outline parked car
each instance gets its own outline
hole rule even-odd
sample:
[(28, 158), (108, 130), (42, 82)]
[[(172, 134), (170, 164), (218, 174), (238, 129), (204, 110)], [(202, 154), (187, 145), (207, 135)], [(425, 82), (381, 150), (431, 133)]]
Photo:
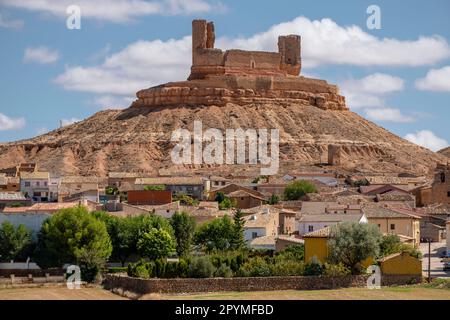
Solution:
[(440, 253), (440, 258), (442, 258), (442, 259), (447, 257), (448, 255), (447, 251), (445, 250)]
[(444, 262), (443, 270), (446, 271), (446, 270), (450, 270), (450, 261), (446, 261), (448, 262)]

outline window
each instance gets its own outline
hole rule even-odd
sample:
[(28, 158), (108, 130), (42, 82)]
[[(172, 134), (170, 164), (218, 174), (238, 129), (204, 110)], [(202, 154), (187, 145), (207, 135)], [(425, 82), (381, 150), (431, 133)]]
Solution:
[(378, 224), (378, 228), (381, 229), (381, 224)]
[(258, 236), (257, 232), (252, 232), (252, 239), (258, 238), (256, 237)]
[(40, 187), (38, 186), (40, 186), (40, 182), (38, 182), (40, 181), (36, 182), (36, 186)]
[(25, 182), (25, 187), (30, 187), (30, 182)]
[(255, 69), (255, 61), (251, 61), (251, 69)]
[(390, 230), (395, 230), (395, 224), (391, 224), (390, 226)]
[(440, 172), (440, 177), (441, 183), (445, 183), (446, 179), (445, 174), (443, 171), (441, 174)]
[(447, 197), (450, 197), (450, 191), (447, 192)]
[(308, 231), (310, 232), (314, 231), (314, 227), (311, 225), (308, 226)]

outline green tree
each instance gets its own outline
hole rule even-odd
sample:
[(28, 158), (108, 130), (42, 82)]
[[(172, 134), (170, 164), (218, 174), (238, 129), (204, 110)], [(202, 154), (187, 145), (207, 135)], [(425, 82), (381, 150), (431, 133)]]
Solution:
[(193, 206), (198, 205), (199, 201), (183, 193), (178, 193), (180, 194), (176, 194), (173, 199), (175, 201), (179, 201), (181, 205)]
[(379, 257), (384, 257), (391, 254), (403, 252), (406, 252), (412, 256), (418, 258), (422, 258), (422, 253), (418, 250), (409, 244), (402, 243), (400, 239), (397, 235), (393, 234), (386, 234), (388, 235), (383, 235), (381, 240), (380, 245)]
[(151, 230), (143, 234), (139, 240), (137, 244), (138, 249), (140, 253), (144, 256), (154, 260), (158, 259), (165, 258), (173, 251), (175, 246), (172, 235), (166, 230), (153, 228)]
[[(93, 270), (99, 270), (111, 255), (112, 247), (105, 223), (89, 213), (85, 207), (80, 206), (61, 210), (43, 223), (41, 230), (38, 237), (38, 245), (36, 255), (36, 259), (39, 265), (44, 268), (53, 267), (62, 267), (65, 263), (78, 264), (82, 269), (82, 276), (92, 274)], [(93, 278), (85, 280), (92, 280)]]
[(277, 195), (273, 194), (272, 194), (270, 198), (268, 199), (267, 204), (271, 205), (275, 205), (279, 203), (279, 197)]
[(147, 191), (162, 191), (166, 190), (166, 186), (164, 185), (147, 185), (149, 186), (144, 186), (144, 190)]
[(225, 197), (224, 193), (219, 191), (219, 192), (216, 193), (215, 200), (216, 202), (221, 203), (225, 198)]
[(178, 256), (184, 257), (189, 255), (194, 235), (196, 223), (194, 218), (190, 216), (185, 212), (178, 213), (177, 211), (171, 218), (170, 222), (173, 229), (177, 244), (176, 249)]
[(206, 251), (221, 250), (229, 250), (234, 236), (234, 229), (232, 220), (228, 216), (224, 216), (205, 223), (198, 228), (195, 234), (194, 240), (196, 244), (202, 246)]
[(370, 224), (362, 224), (355, 222), (346, 222), (335, 225), (331, 229), (330, 239), (328, 241), (329, 250), (330, 254), (329, 258), (331, 262), (336, 264), (341, 263), (351, 270), (352, 274), (359, 274), (362, 270), (361, 262), (369, 258), (374, 258), (378, 256), (379, 252), (379, 245), (381, 241), (381, 234), (377, 226)]
[(234, 213), (233, 220), (234, 224), (233, 225), (233, 236), (231, 242), (231, 249), (234, 250), (239, 250), (244, 248), (245, 246), (244, 233), (244, 227), (245, 223), (244, 216), (243, 212), (239, 209), (237, 209)]
[(225, 196), (223, 200), (219, 203), (219, 209), (222, 210), (230, 209), (235, 206), (235, 202), (233, 201), (229, 198)]
[(291, 183), (285, 188), (284, 193), (284, 199), (287, 200), (298, 200), (303, 196), (309, 193), (317, 193), (317, 189), (315, 185), (308, 181), (303, 180), (299, 180)]
[(32, 244), (31, 232), (23, 225), (20, 225), (16, 227), (8, 221), (4, 221), (0, 227), (0, 261), (5, 261), (25, 259), (30, 252)]

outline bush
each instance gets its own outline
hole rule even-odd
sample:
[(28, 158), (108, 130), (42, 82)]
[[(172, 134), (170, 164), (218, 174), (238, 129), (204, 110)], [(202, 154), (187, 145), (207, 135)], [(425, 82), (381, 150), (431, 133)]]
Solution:
[(109, 267), (108, 269), (108, 273), (112, 274), (119, 273), (124, 273), (128, 272), (128, 267)]
[(188, 264), (185, 260), (181, 259), (177, 262), (168, 262), (163, 259), (159, 259), (154, 261), (146, 262), (142, 260), (134, 264), (129, 264), (127, 270), (128, 275), (131, 277), (154, 278), (186, 278), (188, 275)]
[(271, 267), (267, 262), (266, 260), (260, 257), (256, 257), (251, 259), (242, 265), (238, 272), (238, 275), (242, 277), (267, 277), (272, 275)]
[(324, 264), (323, 273), (324, 275), (332, 277), (346, 276), (351, 274), (350, 270), (340, 263), (341, 264), (332, 264), (326, 263)]
[(322, 275), (323, 273), (323, 268), (320, 262), (314, 257), (310, 263), (306, 264), (304, 274), (306, 276), (315, 276)]
[(277, 261), (284, 260), (303, 261), (304, 259), (304, 246), (303, 244), (300, 244), (296, 245), (291, 245), (286, 248), (282, 251), (278, 252), (275, 257)]
[(210, 257), (206, 256), (202, 256), (204, 257), (199, 257), (193, 258), (189, 266), (189, 276), (193, 278), (211, 278), (215, 272), (215, 268), (212, 262), (211, 261)]
[(284, 199), (287, 200), (298, 200), (303, 196), (309, 193), (317, 193), (317, 189), (315, 185), (310, 182), (303, 180), (299, 180), (291, 183), (285, 188), (284, 193)]
[(223, 252), (217, 253), (211, 256), (211, 259), (215, 267), (218, 268), (223, 264), (224, 264), (229, 267), (230, 267), (233, 272), (236, 273), (239, 269), (248, 259), (248, 258), (247, 254), (243, 251), (230, 251), (226, 252)]
[(271, 270), (271, 274), (274, 276), (301, 276), (304, 274), (305, 270), (305, 266), (303, 262), (295, 261), (284, 260), (282, 261), (278, 261), (273, 264)]
[(233, 277), (233, 272), (230, 267), (225, 264), (223, 264), (218, 268), (217, 268), (214, 274), (215, 277), (229, 278)]
[(151, 264), (147, 263), (142, 260), (140, 260), (140, 261), (134, 264), (129, 264), (127, 269), (128, 269), (127, 273), (129, 277), (149, 278), (150, 278), (152, 270), (151, 269)]

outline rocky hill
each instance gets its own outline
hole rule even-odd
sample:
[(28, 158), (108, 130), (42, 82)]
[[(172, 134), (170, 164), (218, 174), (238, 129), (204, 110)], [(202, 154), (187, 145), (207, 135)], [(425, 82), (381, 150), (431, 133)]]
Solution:
[(95, 175), (104, 176), (110, 171), (147, 172), (154, 175), (206, 173), (256, 176), (260, 169), (253, 165), (220, 165), (213, 168), (209, 165), (173, 165), (170, 155), (174, 145), (170, 140), (173, 131), (182, 128), (188, 128), (192, 133), (194, 120), (201, 120), (204, 130), (211, 128), (221, 129), (224, 134), (226, 129), (280, 129), (280, 174), (306, 166), (319, 165), (327, 161), (329, 145), (340, 154), (340, 163), (332, 162), (344, 171), (369, 173), (378, 172), (428, 174), (438, 162), (443, 163), (448, 159), (444, 156), (413, 144), (401, 138), (348, 110), (344, 97), (339, 94), (339, 88), (324, 81), (301, 76), (301, 38), (297, 35), (280, 36), (278, 40), (278, 52), (231, 50), (223, 51), (214, 47), (215, 33), (213, 23), (205, 20), (194, 20), (192, 27), (192, 68), (188, 81), (174, 82), (139, 91), (131, 107), (125, 110), (102, 111), (85, 120), (32, 139), (4, 144), (0, 144), (0, 168), (12, 167), (21, 162), (36, 162), (42, 170), (63, 175)]
[[(280, 154), (281, 168), (280, 173), (298, 168), (302, 164), (316, 164), (326, 161), (328, 144), (342, 145), (342, 169), (365, 172), (404, 172), (427, 173), (438, 162), (446, 162), (445, 157), (429, 150), (415, 145), (397, 136), (350, 111), (323, 110), (309, 104), (262, 104), (240, 105), (230, 103), (223, 106), (187, 106), (133, 107), (123, 110), (110, 110), (100, 112), (85, 120), (34, 138), (0, 145), (0, 167), (4, 168), (15, 165), (20, 162), (31, 161), (39, 163), (40, 168), (59, 174), (89, 174), (106, 175), (108, 171), (145, 171), (153, 174), (182, 172), (189, 173), (211, 170), (209, 166), (174, 166), (170, 160), (170, 155), (173, 145), (170, 141), (172, 131), (179, 128), (186, 128), (192, 130), (194, 120), (202, 120), (204, 128), (217, 128), (223, 130), (230, 128), (280, 128)], [(255, 174), (256, 168), (249, 166), (220, 166), (214, 169), (214, 173)]]
[(443, 155), (449, 158), (450, 158), (450, 147), (449, 147), (442, 149), (438, 151), (438, 153)]

